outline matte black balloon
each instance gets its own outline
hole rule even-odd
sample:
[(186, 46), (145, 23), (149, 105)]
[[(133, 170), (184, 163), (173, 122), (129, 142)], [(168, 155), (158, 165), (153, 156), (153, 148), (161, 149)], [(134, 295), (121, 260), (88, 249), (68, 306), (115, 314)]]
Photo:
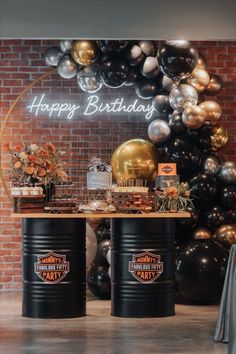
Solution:
[(199, 136), (204, 137), (210, 137), (212, 134), (212, 128), (209, 124), (205, 124), (198, 130), (199, 132)]
[(189, 41), (183, 40), (170, 40), (172, 41), (167, 41), (162, 44), (157, 53), (157, 57), (158, 63), (160, 70), (167, 76), (179, 80), (184, 79), (191, 75), (192, 72), (195, 68), (197, 64), (198, 58), (198, 54), (196, 49), (192, 45)]
[(96, 256), (94, 262), (100, 265), (108, 266), (107, 259), (107, 253), (110, 248), (111, 250), (111, 240), (109, 239), (105, 239), (99, 243), (97, 247), (97, 251)]
[(170, 117), (169, 121), (169, 125), (171, 129), (172, 133), (172, 135), (176, 136), (180, 136), (186, 133), (187, 129), (187, 127), (183, 124), (182, 117), (182, 113), (181, 113), (174, 111)]
[(192, 142), (192, 143), (196, 143), (197, 142), (199, 137), (198, 135), (198, 131), (194, 129), (187, 129), (187, 131), (185, 137), (186, 138)]
[(143, 77), (142, 76), (139, 70), (135, 67), (129, 67), (128, 71), (128, 75), (127, 80), (125, 83), (125, 86), (129, 86), (133, 85), (139, 80)]
[(176, 223), (178, 227), (185, 231), (190, 231), (194, 229), (197, 226), (199, 218), (199, 214), (196, 208), (194, 207), (190, 207), (190, 206), (186, 208), (185, 211), (190, 213), (191, 215), (191, 217), (189, 218), (184, 218), (176, 219)]
[(117, 88), (122, 86), (126, 81), (128, 77), (128, 67), (125, 62), (121, 59), (117, 57), (118, 58), (110, 58), (104, 61), (101, 67), (101, 74), (104, 84), (109, 87), (113, 88)]
[(236, 206), (236, 185), (230, 185), (228, 186), (224, 186), (226, 187), (222, 188), (220, 200), (221, 200), (222, 204), (225, 208), (230, 208), (228, 209), (235, 208)]
[(102, 52), (106, 53), (119, 52), (123, 50), (128, 44), (129, 42), (125, 40), (99, 40), (98, 43)]
[(87, 278), (87, 283), (88, 287), (92, 294), (99, 298), (104, 300), (112, 298), (111, 297), (111, 285), (110, 278), (108, 272), (108, 267), (106, 267), (99, 265), (94, 264), (90, 270), (89, 270)]
[(142, 98), (143, 99), (149, 99), (153, 97), (154, 97), (158, 90), (158, 84), (155, 80), (147, 79), (140, 79), (136, 84), (135, 91), (138, 97)]
[(236, 222), (236, 208), (234, 209), (230, 209), (226, 210), (226, 224), (235, 224)]
[(202, 150), (206, 152), (210, 152), (211, 150), (212, 145), (210, 137), (202, 137), (200, 136), (197, 142), (198, 147)]
[(191, 197), (194, 198), (194, 204), (198, 207), (205, 207), (214, 201), (217, 195), (217, 188), (218, 186), (216, 178), (209, 174), (205, 173), (200, 173), (194, 177), (189, 181), (189, 185), (191, 190)]
[(109, 239), (110, 239), (111, 235), (110, 237), (110, 232), (111, 232), (109, 227), (108, 227), (103, 223), (101, 224), (95, 229), (95, 233), (97, 238), (98, 243), (99, 243), (104, 240)]
[(155, 109), (160, 113), (164, 113), (168, 114), (172, 112), (173, 110), (170, 105), (169, 102), (169, 94), (167, 93), (159, 93), (154, 97), (152, 102)]
[(194, 240), (184, 245), (177, 255), (176, 262), (176, 271), (175, 275), (177, 292), (184, 298), (194, 303), (201, 304), (209, 304), (218, 302), (220, 300), (222, 291), (227, 264), (227, 253), (221, 245), (211, 240)]
[(218, 206), (215, 206), (213, 207), (205, 213), (205, 224), (208, 229), (213, 231), (215, 230), (226, 222), (226, 215), (225, 211), (222, 207)]

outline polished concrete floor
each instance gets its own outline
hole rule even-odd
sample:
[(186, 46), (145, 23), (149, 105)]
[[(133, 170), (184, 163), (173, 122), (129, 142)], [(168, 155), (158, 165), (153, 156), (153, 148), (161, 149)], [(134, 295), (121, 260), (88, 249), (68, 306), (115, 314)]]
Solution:
[(176, 305), (176, 316), (167, 318), (145, 319), (130, 319), (118, 318), (110, 316), (110, 301), (102, 301), (89, 298), (87, 305), (87, 317), (62, 320), (50, 320), (21, 318), (21, 292), (2, 292), (0, 294), (0, 354), (7, 354), (122, 354), (148, 354), (152, 353), (159, 354), (227, 354), (227, 345), (212, 342), (218, 310), (218, 306), (210, 306), (204, 307), (180, 305)]

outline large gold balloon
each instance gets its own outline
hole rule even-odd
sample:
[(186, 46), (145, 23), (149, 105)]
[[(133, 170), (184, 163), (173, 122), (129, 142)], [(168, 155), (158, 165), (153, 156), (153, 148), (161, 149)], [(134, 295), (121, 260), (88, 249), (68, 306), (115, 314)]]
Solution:
[(193, 233), (193, 238), (196, 239), (211, 239), (212, 236), (210, 231), (206, 228), (202, 227), (198, 227), (200, 228), (195, 229)]
[(226, 224), (218, 228), (215, 233), (213, 237), (213, 239), (217, 241), (223, 245), (227, 247), (232, 247), (230, 246), (236, 243), (236, 226), (234, 225), (230, 225)]
[(210, 135), (211, 141), (211, 150), (214, 151), (218, 151), (222, 149), (227, 144), (228, 140), (228, 136), (227, 129), (223, 126), (219, 126), (217, 127), (213, 127), (212, 130), (211, 137)]
[(121, 144), (114, 152), (112, 156), (111, 164), (112, 166), (113, 176), (117, 182), (120, 181), (125, 181), (129, 179), (140, 179), (147, 180), (149, 184), (150, 182), (154, 181), (156, 175), (157, 169), (157, 164), (159, 161), (159, 156), (157, 151), (154, 145), (146, 140), (140, 139), (132, 139)]
[(95, 62), (99, 55), (99, 51), (97, 43), (94, 41), (80, 40), (76, 40), (78, 41), (74, 41), (71, 50), (71, 55), (75, 62), (81, 65), (86, 66), (87, 66)]
[(218, 121), (220, 118), (222, 114), (222, 110), (220, 106), (217, 102), (211, 101), (205, 101), (201, 103), (200, 102), (199, 107), (206, 111), (206, 121), (213, 125), (215, 125)]
[(222, 82), (219, 76), (213, 74), (211, 75), (210, 76), (210, 80), (204, 92), (204, 94), (211, 96), (218, 94), (221, 89), (222, 85)]
[(191, 129), (196, 129), (200, 128), (203, 124), (206, 117), (206, 112), (198, 106), (191, 105), (185, 109), (182, 115), (182, 120), (185, 126)]
[(194, 87), (198, 92), (203, 92), (206, 88), (210, 81), (210, 77), (206, 70), (196, 67), (189, 78), (187, 78), (187, 83)]
[(207, 61), (205, 57), (201, 54), (199, 54), (199, 57), (197, 63), (197, 68), (205, 70), (207, 69)]

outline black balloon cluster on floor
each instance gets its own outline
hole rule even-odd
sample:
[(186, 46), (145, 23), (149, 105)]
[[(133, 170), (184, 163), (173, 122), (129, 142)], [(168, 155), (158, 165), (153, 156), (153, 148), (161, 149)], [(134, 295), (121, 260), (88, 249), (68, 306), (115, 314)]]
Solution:
[(87, 279), (87, 283), (88, 287), (92, 294), (101, 299), (107, 300), (111, 298), (111, 285), (109, 271), (110, 265), (108, 262), (109, 258), (108, 253), (111, 248), (110, 231), (110, 225), (109, 221), (104, 220), (95, 230), (96, 235), (98, 243), (97, 252), (96, 256), (88, 272)]

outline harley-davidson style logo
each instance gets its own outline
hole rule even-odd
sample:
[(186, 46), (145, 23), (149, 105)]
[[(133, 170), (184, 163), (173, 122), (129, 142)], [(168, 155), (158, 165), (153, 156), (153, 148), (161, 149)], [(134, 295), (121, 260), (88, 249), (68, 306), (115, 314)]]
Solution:
[(160, 261), (160, 255), (158, 255), (148, 252), (142, 252), (144, 253), (133, 255), (132, 257), (132, 261), (129, 261), (129, 271), (136, 279), (142, 283), (151, 283), (155, 281), (163, 272), (163, 262)]
[(38, 256), (38, 260), (34, 265), (34, 270), (37, 275), (45, 282), (53, 284), (60, 282), (69, 272), (70, 270), (70, 266), (69, 262), (66, 261), (66, 255), (62, 255), (55, 253), (52, 251), (42, 256)]
[(173, 170), (173, 168), (169, 165), (167, 165), (163, 167), (162, 170), (165, 174), (170, 174)]

